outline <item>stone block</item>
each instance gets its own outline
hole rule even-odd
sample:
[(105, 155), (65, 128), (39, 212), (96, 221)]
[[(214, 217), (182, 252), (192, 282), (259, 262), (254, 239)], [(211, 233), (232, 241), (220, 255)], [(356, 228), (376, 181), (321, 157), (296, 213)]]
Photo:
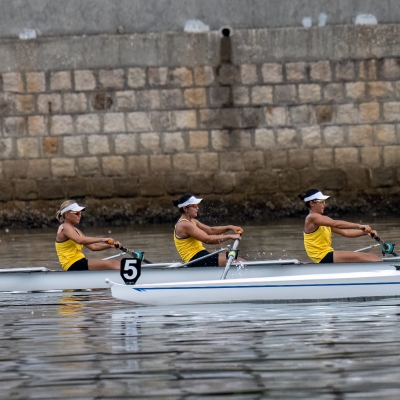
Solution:
[(297, 170), (307, 168), (310, 166), (311, 160), (311, 150), (303, 149), (292, 149), (288, 151), (289, 165), (289, 167)]
[(383, 165), (386, 167), (399, 167), (400, 165), (400, 146), (386, 146), (384, 147), (383, 148)]
[(277, 129), (276, 136), (277, 143), (278, 147), (285, 148), (291, 148), (298, 147), (299, 143), (299, 135), (297, 135), (297, 133), (295, 129), (283, 128), (281, 129)]
[(111, 69), (109, 70), (100, 70), (99, 73), (99, 78), (100, 86), (103, 88), (116, 89), (120, 89), (124, 88), (125, 74), (123, 69)]
[[(33, 160), (29, 160), (28, 169), (28, 178), (33, 179), (45, 179), (50, 177), (50, 161), (47, 159), (31, 159)], [(53, 192), (54, 190), (54, 185), (53, 187)]]
[(346, 170), (347, 186), (347, 187), (353, 189), (351, 190), (358, 189), (367, 189), (369, 186), (369, 172), (367, 169), (361, 168), (353, 168)]
[(139, 184), (140, 192), (141, 196), (148, 197), (156, 197), (164, 195), (164, 179), (165, 179), (163, 175), (141, 175), (139, 178)]
[(392, 168), (376, 168), (378, 169), (373, 169), (371, 172), (371, 186), (376, 188), (385, 187), (391, 187), (395, 185), (396, 181), (395, 173), (394, 172)]
[(278, 169), (283, 170), (288, 168), (288, 157), (287, 150), (283, 150), (273, 149), (274, 150), (269, 150), (265, 152), (265, 163), (266, 167), (269, 167), (266, 169)]
[(346, 142), (345, 141), (345, 132), (343, 127), (341, 126), (330, 126), (328, 127), (324, 127), (323, 131), (323, 135), (325, 144), (329, 146), (334, 147), (344, 146)]
[(265, 108), (264, 109), (264, 115), (266, 123), (269, 126), (283, 126), (287, 124), (287, 113), (285, 107), (267, 107)]
[(76, 175), (75, 164), (75, 159), (69, 158), (52, 158), (51, 161), (51, 170), (53, 178), (59, 178), (72, 177)]
[(220, 114), (220, 110), (218, 109), (201, 109), (200, 111), (199, 109), (200, 123), (200, 127), (203, 129), (215, 129), (222, 128), (223, 124), (221, 123)]
[(8, 73), (3, 73), (2, 75), (3, 89), (4, 92), (8, 92), (23, 93), (24, 91), (24, 85), (21, 74), (16, 72), (10, 72)]
[(329, 61), (317, 61), (319, 62), (314, 62), (310, 63), (310, 77), (312, 81), (317, 81), (328, 82), (332, 81), (332, 75), (331, 66)]
[(90, 93), (89, 98), (89, 103), (91, 110), (101, 111), (110, 110), (111, 110), (114, 101), (110, 92), (106, 92), (105, 91), (101, 92), (96, 92)]
[(1, 93), (0, 91), (0, 117), (9, 116), (14, 114), (14, 94), (10, 93)]
[(218, 194), (228, 194), (232, 192), (234, 188), (234, 174), (225, 172), (226, 173), (218, 173), (214, 175), (214, 184), (213, 193)]
[(273, 171), (259, 171), (255, 174), (252, 174), (256, 181), (256, 193), (277, 193), (279, 189), (279, 176), (277, 172)]
[(161, 151), (161, 147), (160, 134), (156, 132), (150, 132), (148, 133), (144, 133), (140, 134), (140, 143), (142, 151), (149, 153), (160, 153)]
[(369, 125), (359, 125), (355, 126), (350, 126), (348, 134), (349, 140), (349, 144), (355, 146), (360, 147), (365, 146), (369, 146), (373, 145), (373, 127)]
[(353, 124), (358, 122), (358, 112), (357, 108), (355, 104), (339, 104), (338, 106), (337, 104), (336, 117), (336, 123), (341, 124)]
[(12, 182), (10, 182), (0, 181), (0, 201), (9, 201), (12, 199), (13, 195), (13, 186)]
[(120, 197), (127, 197), (131, 198), (133, 197), (137, 197), (140, 193), (138, 182), (138, 178), (135, 179), (131, 177), (128, 179), (124, 178), (114, 178), (115, 193), (116, 192), (119, 198)]
[(381, 167), (381, 148), (377, 146), (367, 146), (360, 149), (361, 162), (361, 166), (364, 167), (371, 169), (377, 168)]
[(45, 73), (43, 72), (28, 72), (26, 74), (27, 92), (30, 93), (36, 93), (45, 92), (46, 90), (46, 84)]
[(64, 107), (64, 111), (68, 113), (82, 113), (87, 111), (88, 107), (86, 95), (85, 93), (65, 93), (63, 96)]
[(133, 91), (117, 91), (115, 94), (116, 106), (116, 110), (133, 110), (137, 108), (136, 97), (135, 92)]
[(299, 92), (299, 96), (300, 102), (305, 103), (315, 103), (320, 101), (322, 96), (321, 93), (321, 86), (317, 84), (300, 84), (298, 88)]
[(209, 89), (209, 100), (211, 107), (220, 107), (228, 105), (231, 105), (233, 101), (233, 98), (231, 94), (231, 88), (227, 87), (213, 87)]
[(153, 111), (149, 113), (149, 119), (152, 130), (157, 131), (164, 131), (177, 130), (176, 126), (174, 114), (172, 112), (164, 111)]
[(263, 64), (261, 70), (264, 84), (265, 83), (278, 83), (283, 82), (283, 77), (282, 64), (278, 63), (267, 63)]
[(161, 108), (165, 109), (169, 109), (184, 108), (185, 105), (182, 91), (179, 89), (166, 89), (160, 91), (160, 104)]
[(38, 198), (38, 190), (36, 181), (32, 180), (25, 180), (21, 181), (19, 180), (14, 183), (15, 187), (14, 188), (15, 198), (18, 200), (26, 201), (39, 199)]
[(400, 102), (389, 102), (383, 104), (383, 114), (384, 120), (385, 122), (400, 121)]
[(14, 99), (16, 110), (19, 113), (26, 114), (30, 114), (34, 113), (35, 109), (35, 104), (33, 95), (15, 95)]
[(65, 191), (65, 187), (64, 182), (56, 179), (46, 179), (37, 181), (37, 189), (41, 200), (43, 199), (48, 200), (65, 199), (66, 194)]
[(75, 90), (80, 91), (90, 91), (96, 89), (97, 83), (96, 85), (96, 80), (95, 76), (93, 72), (89, 70), (76, 70), (78, 71), (74, 71)]
[(164, 153), (177, 153), (184, 152), (185, 148), (185, 145), (183, 137), (181, 132), (172, 132), (170, 133), (165, 133), (163, 134), (164, 144)]
[(332, 168), (334, 162), (333, 155), (333, 149), (329, 148), (318, 148), (320, 149), (316, 149), (312, 150), (313, 166), (317, 169), (328, 169)]
[(77, 133), (89, 134), (94, 133), (99, 133), (100, 131), (100, 116), (97, 114), (86, 114), (84, 115), (79, 115), (76, 119), (76, 129)]
[(198, 170), (197, 163), (197, 159), (196, 154), (188, 154), (182, 153), (181, 154), (177, 153), (179, 154), (174, 154), (172, 155), (172, 159), (173, 167), (175, 171), (180, 171), (185, 172), (196, 171)]
[(108, 198), (118, 195), (115, 190), (114, 181), (112, 178), (107, 178), (103, 177), (99, 178), (95, 177), (87, 180), (88, 184), (88, 188), (91, 196), (97, 199)]
[(126, 127), (128, 132), (144, 132), (149, 131), (152, 129), (152, 125), (150, 121), (149, 116), (146, 112), (135, 112), (127, 114)]
[(354, 80), (355, 76), (355, 66), (354, 61), (346, 60), (342, 61), (340, 61), (336, 64), (335, 68), (335, 72), (336, 80), (343, 81), (349, 81)]
[[(197, 192), (203, 194), (201, 195), (213, 194), (213, 187), (214, 185), (213, 174), (208, 172), (204, 173), (190, 173), (186, 174), (186, 181), (180, 184), (181, 188), (182, 187), (186, 186), (187, 188), (186, 192), (191, 192), (189, 193)], [(176, 194), (186, 193), (183, 190)]]
[(14, 154), (13, 149), (13, 140), (10, 138), (1, 138), (0, 141), (0, 159), (5, 159), (12, 158)]
[(223, 151), (231, 147), (231, 138), (230, 134), (228, 130), (215, 130), (211, 131), (211, 143), (212, 149), (219, 151)]
[(209, 66), (200, 66), (202, 67), (198, 67), (194, 68), (194, 77), (195, 85), (200, 86), (208, 86), (214, 84), (215, 80), (215, 73), (213, 68)]
[(387, 82), (379, 81), (377, 82), (368, 82), (366, 85), (367, 93), (370, 98), (389, 99), (395, 96), (395, 91), (392, 82)]
[(249, 88), (245, 86), (240, 86), (236, 87), (232, 87), (233, 104), (236, 105), (247, 105), (250, 103)]
[(324, 185), (327, 190), (339, 190), (343, 189), (346, 185), (347, 181), (345, 172), (339, 169), (333, 169), (329, 170), (325, 170), (323, 175), (325, 184)]
[(347, 82), (349, 83), (345, 83), (345, 89), (346, 97), (352, 100), (357, 100), (362, 99), (365, 97), (366, 87), (364, 82)]
[(171, 155), (166, 155), (162, 154), (164, 155), (150, 155), (150, 170), (154, 173), (160, 173), (164, 174), (172, 171), (172, 164)]
[(7, 160), (3, 161), (3, 173), (5, 178), (10, 180), (27, 178), (29, 161), (27, 160)]
[(373, 59), (372, 60), (368, 60), (360, 61), (359, 66), (359, 75), (360, 79), (365, 80), (376, 80), (377, 78), (377, 74), (376, 61), (377, 60)]
[(258, 82), (257, 65), (253, 64), (242, 64), (240, 67), (240, 71), (241, 83), (244, 85), (253, 85), (257, 83)]
[(42, 146), (43, 154), (46, 155), (51, 155), (58, 154), (59, 150), (59, 138), (57, 137), (43, 137), (42, 140)]
[(209, 145), (209, 135), (208, 131), (191, 131), (188, 133), (189, 145), (189, 150), (193, 150), (208, 149)]
[(146, 84), (146, 72), (145, 68), (130, 68), (128, 71), (128, 86), (132, 88), (140, 88), (145, 86)]
[(234, 147), (239, 148), (243, 150), (248, 149), (252, 147), (252, 132), (248, 130), (234, 130), (230, 132), (231, 136), (231, 143), (232, 147)]
[(121, 156), (105, 156), (101, 158), (102, 171), (104, 176), (122, 176), (126, 175), (125, 157)]
[[(263, 124), (263, 109), (260, 107), (245, 107), (240, 110), (240, 109), (236, 111), (236, 127), (253, 129), (258, 127)], [(234, 109), (231, 111), (234, 112)]]
[(335, 102), (343, 102), (344, 98), (343, 84), (339, 83), (332, 83), (325, 85), (323, 89), (323, 94), (324, 100)]
[(300, 133), (302, 140), (302, 147), (309, 148), (313, 148), (322, 146), (321, 145), (322, 140), (321, 133), (321, 129), (319, 125), (312, 125), (314, 126), (305, 127), (300, 129)]
[(175, 111), (171, 112), (173, 121), (175, 121), (175, 127), (178, 129), (192, 129), (197, 127), (197, 120), (196, 111), (194, 110), (190, 110), (186, 111)]
[(50, 117), (50, 131), (51, 135), (55, 135), (60, 136), (58, 135), (73, 134), (73, 132), (74, 134), (72, 117), (69, 115), (58, 115)]
[(275, 93), (274, 94), (274, 98), (276, 103), (282, 103), (286, 104), (291, 103), (295, 103), (297, 99), (296, 89), (296, 85), (279, 85), (274, 88)]
[(192, 88), (188, 89), (184, 89), (184, 97), (185, 105), (190, 108), (193, 107), (205, 107), (207, 103), (206, 98), (206, 90), (203, 88)]
[(152, 67), (148, 68), (148, 81), (150, 86), (165, 86), (168, 82), (168, 68), (164, 67)]
[(82, 136), (67, 136), (63, 138), (63, 154), (66, 156), (72, 156), (72, 157), (85, 155), (84, 154), (85, 152), (83, 138)]
[(386, 145), (395, 144), (397, 143), (396, 130), (394, 125), (385, 124), (383, 125), (375, 125), (374, 128), (374, 144), (377, 145)]
[(91, 155), (102, 155), (109, 154), (110, 152), (109, 140), (108, 136), (98, 135), (90, 135), (87, 137), (87, 141), (88, 153)]
[(90, 195), (90, 193), (88, 185), (87, 178), (80, 178), (75, 177), (71, 178), (68, 178), (64, 180), (65, 184), (64, 183), (66, 194), (67, 195), (63, 198), (82, 198)]
[(59, 72), (54, 72), (50, 73), (50, 90), (55, 91), (62, 91), (71, 90), (72, 88), (71, 79), (71, 75), (70, 71), (57, 71)]
[(170, 76), (170, 83), (173, 85), (181, 87), (188, 87), (193, 85), (193, 75), (191, 70), (185, 67), (180, 67), (172, 70)]
[(125, 132), (125, 125), (124, 114), (122, 113), (105, 113), (104, 116), (104, 132), (106, 133), (110, 133)]
[(362, 103), (364, 104), (360, 104), (360, 112), (359, 114), (360, 118), (360, 122), (375, 122), (379, 120), (380, 116), (380, 107), (379, 103)]
[(9, 117), (4, 119), (4, 128), (3, 132), (5, 137), (10, 136), (14, 137), (19, 136), (24, 136), (26, 133), (26, 122), (24, 117)]
[(60, 113), (61, 111), (61, 98), (60, 94), (40, 94), (38, 95), (37, 104), (38, 110), (40, 114), (49, 114)]
[(255, 138), (255, 146), (256, 148), (267, 149), (271, 149), (275, 148), (276, 144), (275, 143), (275, 135), (273, 129), (256, 129), (254, 134)]
[(128, 156), (127, 159), (127, 173), (130, 175), (144, 175), (148, 174), (149, 169), (148, 166), (149, 161), (148, 160), (148, 156), (146, 155), (134, 155), (132, 156)]
[(287, 171), (282, 171), (279, 175), (279, 185), (282, 191), (299, 191), (300, 189), (300, 176), (298, 172), (294, 170), (285, 170)]
[(320, 105), (315, 107), (315, 117), (317, 124), (321, 124), (328, 123), (332, 122), (333, 116), (333, 106), (331, 105)]
[(114, 136), (114, 145), (115, 153), (118, 154), (130, 154), (138, 152), (139, 147), (138, 144), (138, 134), (119, 134)]
[(286, 72), (286, 76), (288, 81), (299, 82), (306, 81), (307, 79), (307, 64), (304, 62), (290, 62), (285, 64)]
[(198, 154), (199, 166), (199, 170), (204, 171), (215, 171), (219, 169), (219, 160), (218, 153), (206, 152)]
[(396, 58), (387, 58), (382, 60), (383, 64), (381, 65), (380, 78), (387, 79), (400, 79), (400, 60)]
[(251, 100), (252, 104), (256, 105), (263, 104), (272, 104), (273, 102), (273, 87), (271, 86), (255, 86), (251, 88)]
[[(158, 109), (161, 107), (160, 104), (160, 95), (158, 90), (142, 90), (140, 91), (136, 91), (136, 97), (137, 99), (136, 104), (137, 108), (144, 110), (149, 110)], [(123, 103), (127, 105), (129, 104), (125, 103)]]
[(93, 176), (99, 173), (99, 161), (97, 157), (81, 157), (83, 158), (78, 158), (77, 162), (78, 166), (78, 171), (80, 175), (85, 176)]
[(312, 115), (311, 108), (307, 105), (303, 105), (301, 106), (294, 106), (289, 108), (290, 124), (291, 125), (295, 126), (302, 125), (308, 125), (311, 123), (312, 119)]
[(48, 134), (47, 127), (47, 117), (41, 116), (30, 116), (32, 117), (28, 117), (28, 132), (30, 136), (45, 136)]
[(343, 168), (345, 168), (351, 166), (358, 166), (359, 164), (359, 152), (357, 148), (351, 147), (344, 147), (342, 148), (335, 148), (334, 151), (335, 163), (336, 167)]
[(224, 64), (220, 66), (220, 67), (217, 71), (219, 83), (221, 85), (226, 85), (230, 86), (235, 84), (239, 82), (239, 76), (238, 67), (234, 65), (230, 64)]
[(16, 141), (18, 157), (21, 158), (38, 158), (39, 156), (39, 143), (37, 138), (20, 138), (16, 140)]
[[(247, 151), (243, 153), (243, 166), (244, 170), (249, 171), (263, 170), (264, 168), (264, 155), (262, 151)], [(223, 155), (222, 153), (221, 156)]]
[(221, 170), (226, 171), (242, 171), (243, 169), (243, 159), (240, 152), (224, 152), (219, 154), (220, 162), (220, 166)]

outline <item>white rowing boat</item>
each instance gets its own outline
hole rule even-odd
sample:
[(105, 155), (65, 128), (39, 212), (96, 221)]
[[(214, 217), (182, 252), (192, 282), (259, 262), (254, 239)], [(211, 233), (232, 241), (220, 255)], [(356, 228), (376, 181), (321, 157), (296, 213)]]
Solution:
[[(122, 284), (123, 282), (119, 271), (78, 271), (70, 272), (49, 270), (43, 267), (23, 268), (0, 269), (0, 292), (24, 292), (58, 290), (96, 289), (109, 288), (104, 279), (108, 278), (114, 282)], [(265, 277), (319, 274), (331, 273), (333, 269), (338, 272), (356, 272), (393, 269), (393, 265), (400, 267), (400, 258), (386, 258), (387, 263), (376, 263), (330, 264), (301, 264), (297, 259), (253, 261), (238, 265), (232, 264), (227, 275), (227, 279), (252, 278)], [(169, 268), (170, 263), (142, 265), (140, 280), (140, 284), (147, 284), (212, 280), (219, 280), (224, 269), (220, 267), (179, 267)]]
[(171, 283), (128, 285), (120, 284), (107, 280), (114, 297), (118, 299), (145, 305), (168, 305), (243, 302), (281, 302), (338, 300), (360, 298), (378, 298), (400, 296), (400, 271), (393, 268), (388, 270), (375, 270), (360, 272), (335, 273), (283, 276), (256, 278), (196, 281)]

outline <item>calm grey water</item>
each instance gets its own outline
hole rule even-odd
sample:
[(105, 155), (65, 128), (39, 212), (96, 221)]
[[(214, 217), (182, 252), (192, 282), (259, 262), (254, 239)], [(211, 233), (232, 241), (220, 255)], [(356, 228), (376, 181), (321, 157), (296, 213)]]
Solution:
[[(290, 304), (247, 304), (159, 307), (140, 307), (114, 300), (108, 291), (23, 294), (0, 294), (1, 319), (0, 328), (0, 398), (9, 399), (117, 399), (121, 398), (158, 399), (223, 399), (233, 397), (239, 399), (400, 399), (400, 300), (386, 300), (370, 302)], [(277, 258), (295, 258), (307, 260), (302, 247), (302, 220), (286, 220), (258, 226), (244, 226), (245, 233), (241, 245), (241, 255), (250, 259)], [(2, 266), (45, 266), (52, 269), (59, 269), (54, 251), (54, 230), (12, 231), (2, 234)], [(146, 251), (146, 258), (155, 261), (170, 261), (178, 259), (172, 245), (171, 226), (111, 228), (111, 233), (89, 229), (83, 230), (87, 235), (112, 236), (129, 247)], [(385, 240), (397, 243), (399, 220), (369, 221)], [(354, 250), (374, 243), (368, 238), (347, 239), (334, 238), (334, 248)], [(116, 253), (111, 250), (94, 255), (102, 257)]]

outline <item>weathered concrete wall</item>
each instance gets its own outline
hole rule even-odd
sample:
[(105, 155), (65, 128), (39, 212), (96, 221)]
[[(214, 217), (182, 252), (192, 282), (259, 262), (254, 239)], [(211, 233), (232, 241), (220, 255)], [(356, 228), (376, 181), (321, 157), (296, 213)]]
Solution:
[(399, 24), (373, 27), (331, 27), (306, 29), (298, 28), (237, 31), (232, 38), (220, 38), (217, 32), (205, 34), (161, 34), (80, 38), (43, 39), (24, 42), (7, 40), (0, 43), (1, 92), (0, 97), (1, 136), (0, 141), (0, 198), (2, 209), (0, 224), (6, 225), (20, 221), (34, 225), (48, 221), (65, 198), (77, 198), (92, 206), (88, 208), (89, 220), (98, 222), (101, 218), (116, 222), (169, 220), (174, 213), (170, 200), (187, 191), (206, 196), (224, 213), (235, 213), (236, 217), (264, 217), (296, 214), (302, 207), (296, 196), (298, 192), (316, 186), (337, 196), (331, 202), (337, 210), (399, 212), (400, 152), (400, 67)]

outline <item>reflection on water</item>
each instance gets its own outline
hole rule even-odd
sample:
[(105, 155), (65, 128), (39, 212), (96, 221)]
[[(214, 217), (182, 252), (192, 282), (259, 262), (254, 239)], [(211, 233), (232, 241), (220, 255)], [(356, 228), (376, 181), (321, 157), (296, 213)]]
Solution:
[[(234, 397), (240, 399), (398, 399), (400, 391), (400, 334), (400, 306), (397, 299), (370, 302), (291, 304), (244, 304), (161, 307), (138, 307), (112, 299), (108, 290), (87, 292), (15, 294), (0, 294), (0, 399), (53, 399), (57, 398), (96, 399), (105, 398), (222, 399)], [(302, 221), (290, 220), (264, 226), (245, 226), (245, 236), (240, 246), (243, 256), (251, 259), (264, 258), (295, 258), (306, 260), (302, 246)], [(42, 265), (58, 269), (54, 252), (54, 231), (16, 231), (2, 237), (3, 264), (17, 266)], [(126, 245), (146, 251), (146, 257), (155, 261), (177, 260), (169, 226), (155, 226), (139, 230), (116, 229), (111, 234)], [(397, 242), (396, 221), (383, 221), (373, 225), (385, 240)], [(368, 238), (349, 239), (335, 238), (335, 248), (356, 249), (372, 243)], [(101, 231), (87, 230), (88, 235), (102, 235)], [(112, 250), (104, 254), (93, 253), (99, 257), (114, 254)]]

